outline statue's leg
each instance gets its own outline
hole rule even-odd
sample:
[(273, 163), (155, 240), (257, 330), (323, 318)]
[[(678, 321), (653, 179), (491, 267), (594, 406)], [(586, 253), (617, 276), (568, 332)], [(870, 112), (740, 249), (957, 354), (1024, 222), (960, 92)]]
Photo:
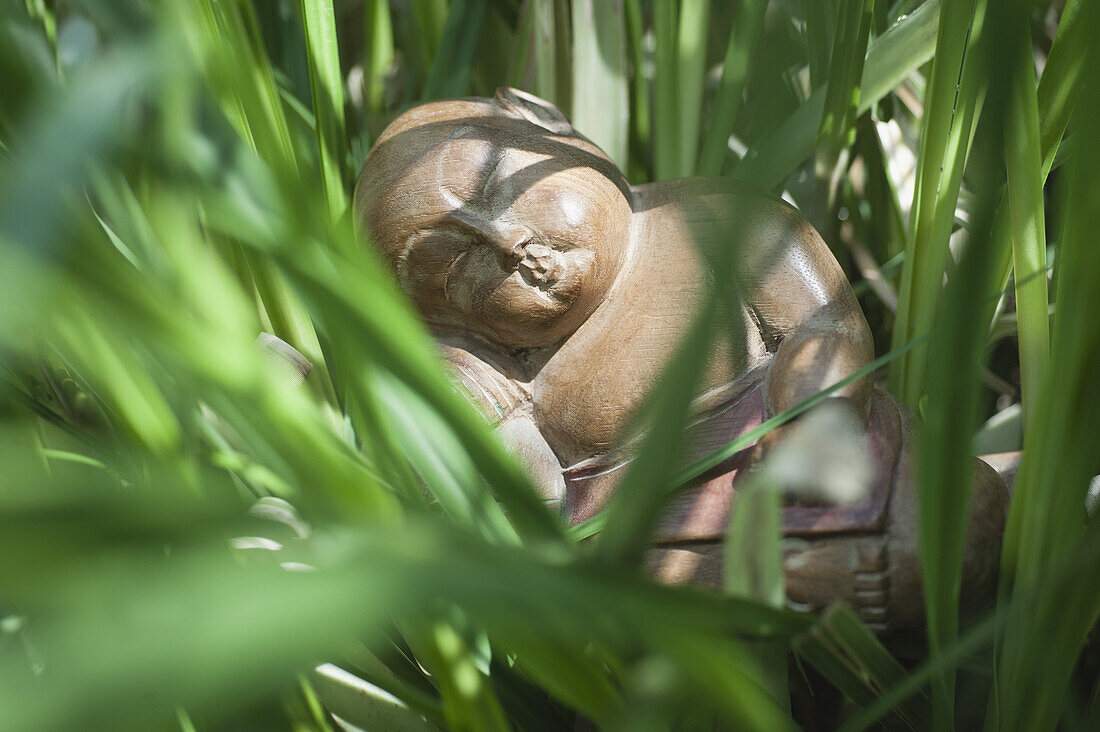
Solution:
[[(876, 391), (868, 428), (868, 443), (877, 465), (876, 483), (862, 502), (849, 506), (790, 506), (784, 509), (784, 565), (788, 603), (793, 607), (816, 612), (835, 602), (847, 603), (868, 626), (879, 632), (922, 628), (924, 620), (919, 566), (914, 421), (909, 411), (884, 392)], [(998, 471), (974, 457), (972, 499), (963, 567), (961, 607), (964, 612), (982, 607), (994, 594), (1009, 493)], [(648, 566), (660, 579), (673, 583), (721, 584), (723, 544), (716, 536), (714, 541), (669, 542), (649, 553)]]

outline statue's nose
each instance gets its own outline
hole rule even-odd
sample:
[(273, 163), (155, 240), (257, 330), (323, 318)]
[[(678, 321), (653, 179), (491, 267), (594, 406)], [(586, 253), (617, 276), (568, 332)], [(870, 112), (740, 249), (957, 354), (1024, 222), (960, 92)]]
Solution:
[(489, 243), (497, 254), (501, 267), (506, 271), (515, 271), (524, 256), (524, 246), (532, 237), (531, 232), (524, 227), (509, 227), (497, 229), (489, 238)]

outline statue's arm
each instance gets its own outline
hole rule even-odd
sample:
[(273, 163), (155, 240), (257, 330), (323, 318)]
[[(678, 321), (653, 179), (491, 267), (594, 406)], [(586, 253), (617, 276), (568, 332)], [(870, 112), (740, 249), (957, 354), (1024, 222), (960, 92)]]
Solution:
[(545, 439), (533, 416), (529, 397), (519, 385), (495, 367), (463, 348), (443, 345), (443, 352), (455, 381), (493, 427), (509, 450), (526, 470), (542, 496), (548, 503), (559, 504), (564, 497), (565, 487), (563, 472), (559, 460)]
[[(776, 414), (799, 403), (857, 371), (871, 361), (874, 355), (871, 333), (846, 277), (822, 238), (795, 210), (777, 201), (756, 204), (742, 251), (742, 285), (746, 301), (769, 349), (775, 350), (767, 382), (766, 396), (769, 413)], [(869, 374), (834, 392), (834, 396), (847, 399), (862, 414), (868, 413), (873, 383)]]

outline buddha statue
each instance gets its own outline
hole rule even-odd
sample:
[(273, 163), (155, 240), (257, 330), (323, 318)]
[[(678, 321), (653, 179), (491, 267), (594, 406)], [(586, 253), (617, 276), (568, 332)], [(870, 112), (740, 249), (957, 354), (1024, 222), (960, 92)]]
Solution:
[[(639, 438), (635, 415), (708, 297), (718, 296), (719, 323), (693, 402), (684, 460), (705, 455), (862, 368), (874, 357), (871, 334), (851, 288), (825, 242), (794, 208), (766, 192), (727, 179), (693, 178), (631, 186), (612, 161), (549, 102), (507, 87), (493, 97), (433, 102), (413, 108), (393, 121), (376, 142), (359, 176), (355, 198), (356, 217), (434, 333), (457, 381), (521, 461), (547, 500), (575, 525), (602, 510), (634, 455)], [(919, 626), (923, 619), (917, 556), (912, 417), (866, 376), (834, 392), (830, 399), (856, 418), (871, 468), (865, 493), (853, 504), (792, 501), (783, 508), (786, 590), (791, 605), (816, 611), (833, 601), (848, 602), (869, 626), (881, 632)], [(722, 541), (737, 484), (762, 453), (758, 446), (738, 453), (679, 493), (668, 508), (646, 562), (665, 581), (716, 584), (721, 580)], [(1007, 504), (1006, 487), (994, 470), (975, 459), (975, 486), (964, 572), (964, 597), (979, 598), (992, 587)], [(769, 435), (770, 442), (784, 439), (782, 429)]]

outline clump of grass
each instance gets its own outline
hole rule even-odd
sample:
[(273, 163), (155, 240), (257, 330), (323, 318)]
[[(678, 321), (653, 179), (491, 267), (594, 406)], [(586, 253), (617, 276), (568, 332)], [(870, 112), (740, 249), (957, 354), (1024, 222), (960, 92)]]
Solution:
[[(333, 677), (308, 670), (330, 660), (352, 673), (355, 704), (331, 711), (411, 729), (564, 729), (583, 718), (610, 729), (686, 726), (787, 729), (818, 715), (786, 697), (786, 657), (815, 669), (817, 700), (832, 687), (849, 701), (826, 724), (1048, 729), (1096, 727), (1095, 673), (1086, 651), (1100, 607), (1097, 524), (1084, 510), (1100, 410), (1090, 378), (1097, 371), (1100, 262), (1088, 236), (1098, 228), (1100, 148), (1089, 126), (1100, 112), (1096, 2), (994, 4), (980, 0), (822, 3), (492, 0), (197, 0), (160, 4), (29, 1), (0, 8), (0, 448), (0, 727), (16, 729), (287, 726), (321, 731), (337, 727), (311, 686), (332, 694)], [(890, 387), (922, 415), (921, 553), (928, 637), (879, 639), (839, 606), (818, 618), (779, 608), (777, 496), (764, 486), (745, 496), (729, 531), (728, 594), (659, 586), (637, 571), (657, 517), (674, 489), (825, 397), (824, 392), (712, 455), (683, 466), (676, 443), (726, 294), (714, 291), (645, 410), (659, 417), (616, 502), (593, 521), (567, 531), (541, 504), (524, 472), (449, 383), (428, 334), (380, 261), (355, 238), (348, 210), (352, 181), (373, 134), (415, 101), (491, 92), (509, 82), (555, 101), (639, 183), (690, 174), (731, 175), (783, 194), (817, 221), (861, 295), (881, 353), (866, 373), (887, 367)], [(973, 431), (996, 410), (1024, 402), (1024, 453), (1003, 548), (1002, 590), (996, 607), (959, 625), (958, 600)], [(315, 370), (300, 387), (253, 342), (265, 330), (305, 353)]]

